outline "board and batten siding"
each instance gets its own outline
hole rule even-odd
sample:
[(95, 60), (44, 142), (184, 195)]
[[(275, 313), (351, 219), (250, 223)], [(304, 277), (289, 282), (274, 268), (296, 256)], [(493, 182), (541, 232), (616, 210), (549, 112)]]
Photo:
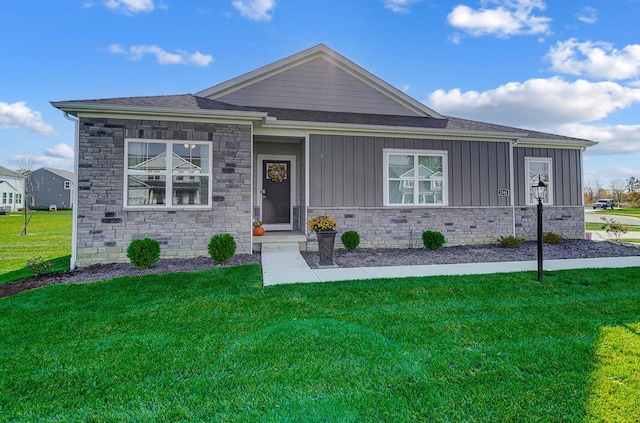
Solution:
[(529, 157), (552, 158), (553, 206), (579, 206), (583, 204), (582, 191), (582, 163), (579, 149), (534, 148), (526, 147), (514, 147), (514, 172), (515, 190), (517, 194), (515, 200), (516, 205), (521, 206), (526, 205), (527, 185), (527, 179), (525, 163), (525, 158)]
[(316, 58), (290, 69), (281, 72), (220, 97), (216, 97), (217, 100), (236, 105), (243, 106), (328, 111), (339, 112), (411, 116), (417, 116), (394, 100), (382, 93), (323, 58)]
[(498, 195), (498, 189), (510, 189), (509, 154), (509, 142), (477, 142), (445, 140), (329, 135), (311, 135), (309, 156), (310, 174), (310, 207), (382, 207), (384, 203), (383, 194), (383, 149), (425, 150), (448, 151), (448, 206), (507, 206), (511, 203), (509, 197)]

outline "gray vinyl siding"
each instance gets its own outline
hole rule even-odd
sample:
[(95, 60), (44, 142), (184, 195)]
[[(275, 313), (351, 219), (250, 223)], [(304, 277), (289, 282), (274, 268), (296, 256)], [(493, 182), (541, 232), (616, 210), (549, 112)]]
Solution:
[(526, 205), (527, 183), (526, 178), (525, 157), (533, 157), (552, 158), (553, 206), (581, 205), (583, 201), (582, 196), (582, 163), (579, 149), (572, 149), (535, 148), (521, 147), (516, 147), (514, 150), (514, 177), (516, 188), (516, 205)]
[(53, 204), (58, 208), (67, 208), (71, 207), (71, 189), (64, 189), (64, 185), (65, 181), (71, 181), (59, 175), (53, 173), (45, 169), (39, 169), (31, 173), (31, 181), (35, 206), (39, 208), (47, 208)]
[(417, 116), (390, 98), (358, 79), (323, 58), (316, 58), (312, 60), (274, 75), (216, 99), (220, 101), (236, 105), (244, 106), (312, 110), (357, 113), (411, 116)]
[(497, 190), (509, 188), (509, 143), (454, 141), (420, 139), (322, 135), (312, 135), (310, 141), (310, 207), (380, 207), (384, 205), (383, 192), (383, 149), (436, 150), (448, 152), (448, 198), (449, 206), (506, 206), (510, 204), (509, 197), (498, 197)]

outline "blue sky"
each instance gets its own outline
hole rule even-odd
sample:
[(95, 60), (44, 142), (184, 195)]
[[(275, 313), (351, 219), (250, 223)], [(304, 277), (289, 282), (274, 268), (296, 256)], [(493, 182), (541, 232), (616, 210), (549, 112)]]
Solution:
[(614, 179), (640, 178), (640, 36), (637, 19), (640, 14), (640, 0), (545, 1), (541, 0), (471, 0), (449, 1), (421, 0), (179, 0), (65, 0), (4, 2), (0, 6), (0, 165), (13, 169), (44, 166), (73, 170), (73, 124), (48, 103), (52, 101), (194, 93), (320, 43), (323, 43), (442, 114), (562, 134), (601, 142), (585, 153), (585, 180), (606, 186)]

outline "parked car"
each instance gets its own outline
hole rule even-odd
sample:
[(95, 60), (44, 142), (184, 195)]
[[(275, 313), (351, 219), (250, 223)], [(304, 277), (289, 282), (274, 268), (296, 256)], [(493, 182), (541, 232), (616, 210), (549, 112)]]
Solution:
[(593, 205), (593, 209), (601, 208), (604, 209), (611, 208), (609, 209), (614, 209), (614, 201), (611, 199), (600, 199)]

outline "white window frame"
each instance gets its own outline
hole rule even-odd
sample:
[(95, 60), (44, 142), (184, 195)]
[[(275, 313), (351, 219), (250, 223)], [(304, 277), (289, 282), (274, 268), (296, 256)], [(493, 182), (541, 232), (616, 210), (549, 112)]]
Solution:
[(548, 173), (548, 181), (543, 181), (547, 186), (547, 201), (543, 201), (543, 204), (549, 205), (553, 205), (553, 188), (554, 184), (553, 169), (553, 159), (549, 157), (525, 157), (525, 173), (524, 177), (525, 181), (525, 200), (527, 205), (537, 205), (537, 200), (532, 200), (531, 193), (533, 180), (532, 182), (529, 177), (531, 163), (543, 163), (547, 164), (549, 170)]
[(66, 190), (70, 190), (71, 188), (71, 181), (67, 181), (69, 180), (65, 181), (64, 182), (64, 189)]
[[(385, 148), (383, 151), (383, 206), (394, 207), (444, 207), (448, 206), (448, 151), (444, 150), (396, 149)], [(413, 190), (414, 188), (413, 202), (404, 204), (390, 203), (389, 198), (389, 155), (415, 155), (414, 163), (418, 163), (417, 156), (438, 156), (442, 158), (442, 171), (443, 175), (442, 186), (442, 203), (421, 203), (415, 201), (418, 199), (418, 184), (414, 182), (419, 179), (419, 172), (414, 172)]]
[[(213, 208), (213, 202), (212, 198), (213, 188), (213, 145), (209, 142), (196, 141), (148, 139), (130, 138), (125, 138), (124, 165), (123, 198), (123, 209), (128, 210), (180, 210), (209, 210)], [(166, 152), (166, 169), (162, 172), (153, 172), (154, 175), (161, 176), (165, 176), (165, 205), (154, 204), (146, 205), (128, 205), (128, 181), (130, 173), (128, 167), (129, 144), (134, 142), (141, 143), (156, 143), (165, 144)], [(199, 205), (179, 204), (173, 204), (173, 176), (188, 176), (204, 176), (208, 177), (208, 189), (207, 196), (208, 204)], [(181, 174), (173, 173), (173, 145), (185, 145), (183, 144), (204, 145), (208, 147), (208, 169), (199, 173)]]

